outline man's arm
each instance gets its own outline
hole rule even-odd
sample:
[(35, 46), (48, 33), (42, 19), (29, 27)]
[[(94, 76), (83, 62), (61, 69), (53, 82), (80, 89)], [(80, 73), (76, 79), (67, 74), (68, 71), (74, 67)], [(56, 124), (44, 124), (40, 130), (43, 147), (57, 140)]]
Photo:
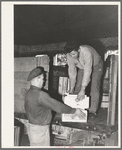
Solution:
[(76, 74), (77, 76), (76, 69), (75, 62), (74, 62), (72, 57), (68, 54), (67, 54), (68, 68), (69, 82), (69, 93), (72, 93), (75, 86), (76, 80)]
[(84, 73), (82, 83), (82, 87), (86, 87), (90, 81), (90, 78), (92, 70), (93, 60), (92, 55), (89, 49), (85, 47), (83, 47), (84, 51), (83, 49), (84, 64)]
[(47, 93), (43, 92), (40, 92), (39, 104), (43, 105), (45, 108), (50, 109), (58, 113), (67, 113), (71, 114), (75, 113), (76, 109), (74, 108), (72, 108), (54, 99), (50, 97)]
[(52, 110), (58, 113), (73, 114), (79, 117), (79, 118), (84, 117), (85, 117), (85, 115), (82, 111), (82, 110), (78, 108), (76, 109), (77, 108), (72, 108), (60, 102), (59, 102), (56, 100), (50, 97), (47, 93), (43, 92), (40, 92), (40, 96), (39, 103), (44, 106), (44, 107)]

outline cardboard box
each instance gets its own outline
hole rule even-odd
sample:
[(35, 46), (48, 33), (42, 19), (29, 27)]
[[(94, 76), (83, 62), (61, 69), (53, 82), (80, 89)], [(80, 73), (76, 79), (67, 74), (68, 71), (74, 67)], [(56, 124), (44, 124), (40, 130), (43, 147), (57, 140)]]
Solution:
[(73, 115), (71, 114), (62, 114), (62, 122), (87, 122), (87, 110), (84, 110), (88, 108), (89, 108), (89, 97), (85, 96), (85, 99), (81, 100), (83, 101), (76, 102), (75, 100), (77, 97), (77, 95), (67, 94), (66, 92), (65, 96), (66, 95), (64, 99), (64, 103), (69, 106), (73, 108), (79, 108), (83, 109), (82, 111), (86, 114), (86, 117), (84, 118), (80, 118), (77, 116), (73, 117)]

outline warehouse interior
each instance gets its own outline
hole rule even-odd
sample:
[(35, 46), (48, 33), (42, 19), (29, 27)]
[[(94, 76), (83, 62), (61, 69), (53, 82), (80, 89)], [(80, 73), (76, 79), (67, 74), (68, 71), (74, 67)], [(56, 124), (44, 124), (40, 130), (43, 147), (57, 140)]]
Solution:
[[(62, 101), (63, 89), (59, 91), (59, 85), (63, 87), (65, 86), (59, 82), (64, 82), (64, 78), (68, 78), (67, 71), (67, 66), (59, 66), (54, 63), (54, 59), (57, 54), (62, 54), (66, 53), (64, 47), (68, 41), (75, 41), (80, 42), (83, 44), (87, 44), (95, 48), (104, 60), (104, 74), (102, 78), (101, 97), (101, 102), (99, 108), (98, 117), (93, 120), (89, 120), (85, 123), (72, 123), (62, 122), (61, 118), (61, 114), (55, 114), (54, 112), (54, 117), (51, 123), (51, 146), (118, 146), (118, 84), (118, 51), (119, 47), (118, 42), (118, 5), (84, 5), (83, 3), (80, 5), (71, 4), (63, 5), (35, 5), (24, 5), (20, 5), (15, 4), (14, 7), (14, 122), (15, 128), (14, 126), (16, 140), (14, 146), (19, 146), (20, 149), (22, 145), (23, 146), (29, 146), (29, 142), (26, 127), (26, 123), (28, 122), (24, 107), (24, 97), (26, 92), (29, 88), (30, 84), (27, 80), (27, 76), (32, 69), (38, 66), (43, 66), (47, 72), (46, 75), (46, 79), (45, 88), (49, 93), (52, 97), (59, 101)], [(73, 131), (70, 135), (71, 139), (68, 139), (69, 129), (73, 129)], [(87, 92), (89, 97), (89, 86)], [(60, 132), (62, 128), (64, 132)], [(67, 133), (65, 136), (65, 130)]]

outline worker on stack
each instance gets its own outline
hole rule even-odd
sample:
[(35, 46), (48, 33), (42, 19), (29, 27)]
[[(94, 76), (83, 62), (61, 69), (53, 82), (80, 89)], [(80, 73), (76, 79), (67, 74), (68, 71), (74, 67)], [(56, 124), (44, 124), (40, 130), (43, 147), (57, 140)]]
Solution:
[(72, 42), (67, 42), (64, 48), (67, 53), (68, 69), (70, 88), (69, 93), (79, 94), (77, 96), (76, 102), (84, 99), (85, 97), (85, 90), (91, 80), (90, 96), (91, 98), (91, 104), (89, 110), (88, 108), (89, 114), (89, 118), (93, 118), (92, 119), (97, 117), (97, 113), (99, 104), (100, 96), (100, 87), (101, 79), (103, 71), (103, 62), (100, 55), (98, 53), (94, 48), (88, 45), (83, 45), (75, 43), (77, 42), (71, 41)]
[(77, 108), (78, 109), (72, 108), (50, 97), (48, 93), (44, 92), (43, 89), (44, 79), (45, 71), (43, 67), (38, 67), (34, 69), (30, 72), (30, 73), (27, 80), (30, 81), (30, 88), (25, 95), (25, 108), (27, 116), (27, 117), (29, 121), (27, 129), (29, 139), (31, 147), (32, 146), (50, 146), (50, 139), (49, 128), (52, 117), (52, 115), (51, 110), (52, 110), (58, 113), (73, 114), (73, 117), (77, 116), (80, 118), (85, 117), (85, 115), (82, 111), (81, 109)]

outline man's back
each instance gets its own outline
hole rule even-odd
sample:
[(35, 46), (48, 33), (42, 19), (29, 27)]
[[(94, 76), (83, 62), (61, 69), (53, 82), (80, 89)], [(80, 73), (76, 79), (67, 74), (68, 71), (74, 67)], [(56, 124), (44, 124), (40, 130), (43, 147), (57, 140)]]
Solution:
[(45, 92), (41, 91), (40, 88), (33, 86), (32, 85), (26, 94), (25, 99), (25, 109), (30, 123), (40, 125), (45, 125), (50, 123), (52, 117), (51, 110), (47, 108), (46, 108), (42, 105), (41, 104), (41, 98), (44, 98), (44, 96), (43, 96)]

